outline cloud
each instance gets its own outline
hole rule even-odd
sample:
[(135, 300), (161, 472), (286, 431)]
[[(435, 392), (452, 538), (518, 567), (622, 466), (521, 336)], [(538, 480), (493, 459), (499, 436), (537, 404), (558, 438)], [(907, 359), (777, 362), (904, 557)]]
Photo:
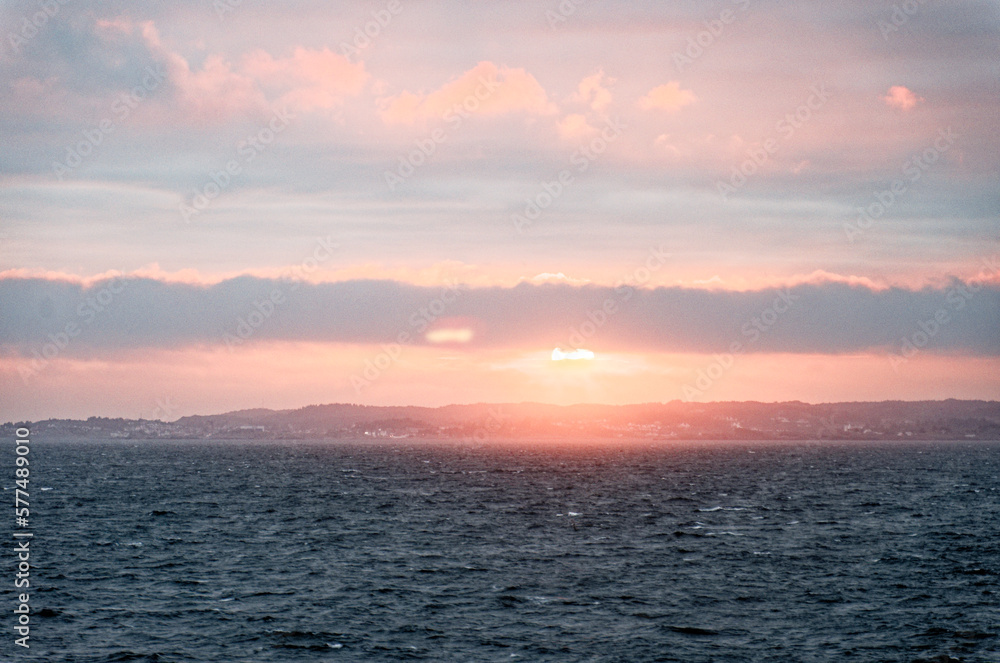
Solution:
[(290, 57), (279, 59), (262, 50), (255, 51), (244, 58), (243, 70), (267, 88), (285, 90), (276, 104), (291, 106), (301, 111), (325, 110), (341, 106), (346, 98), (360, 94), (369, 78), (363, 62), (353, 63), (343, 56), (328, 49), (312, 50), (298, 47)]
[(682, 151), (674, 144), (674, 140), (670, 134), (661, 134), (655, 139), (654, 144), (673, 157), (682, 157), (683, 155)]
[(5, 102), (0, 102), (8, 109), (15, 109), (23, 113), (30, 113), (36, 118), (40, 117), (57, 118), (63, 113), (66, 102), (66, 95), (64, 90), (60, 88), (56, 77), (49, 77), (42, 79), (27, 76), (12, 80), (9, 84)]
[(561, 138), (568, 140), (577, 139), (588, 136), (594, 133), (597, 130), (589, 124), (586, 117), (581, 114), (570, 114), (557, 122), (556, 127)]
[(412, 124), (422, 120), (442, 119), (448, 114), (466, 115), (474, 113), (484, 115), (501, 115), (520, 112), (535, 115), (545, 115), (557, 112), (555, 105), (548, 100), (547, 93), (533, 76), (520, 68), (499, 67), (492, 62), (484, 61), (455, 79), (428, 93), (413, 93), (408, 91), (380, 100), (381, 105), (380, 116), (386, 124)]
[(100, 97), (108, 98), (135, 90), (137, 82), (146, 87), (140, 91), (143, 104), (136, 111), (153, 123), (169, 126), (196, 125), (225, 125), (235, 118), (268, 114), (275, 105), (297, 111), (326, 110), (341, 106), (346, 98), (359, 95), (370, 78), (363, 63), (354, 63), (328, 49), (292, 48), (289, 57), (276, 57), (259, 48), (231, 61), (220, 53), (207, 52), (197, 62), (179, 52), (169, 39), (164, 39), (154, 20), (137, 21), (124, 16), (109, 18), (92, 18), (63, 39), (69, 43), (47, 46), (60, 54), (71, 48), (82, 53), (75, 59), (66, 58), (36, 72), (26, 66), (23, 74), (9, 84), (14, 94), (7, 104), (19, 109), (44, 108), (49, 115), (79, 115), (81, 104), (97, 104)]
[(393, 281), (355, 281), (313, 284), (242, 276), (206, 286), (129, 277), (84, 283), (34, 278), (0, 278), (0, 355), (27, 356), (45, 352), (45, 345), (65, 346), (56, 354), (83, 357), (147, 349), (241, 346), (267, 341), (371, 344), (396, 342), (400, 332), (408, 332), (416, 345), (432, 341), (423, 335), (432, 322), (422, 312), (430, 310), (451, 329), (476, 329), (463, 345), (472, 348), (549, 348), (561, 345), (582, 345), (598, 351), (731, 353), (733, 343), (742, 343), (745, 352), (836, 353), (898, 350), (902, 339), (923, 337), (924, 351), (1000, 356), (1000, 339), (995, 322), (1000, 314), (1000, 283), (954, 281), (936, 288), (875, 290), (859, 285), (831, 282), (746, 291), (674, 287), (647, 289), (547, 283), (468, 289), (417, 286)]
[(887, 95), (881, 97), (888, 106), (904, 111), (908, 111), (925, 100), (919, 97), (906, 87), (897, 85), (889, 88)]
[(614, 84), (614, 79), (607, 79), (603, 70), (600, 70), (590, 76), (586, 77), (579, 83), (577, 93), (573, 95), (572, 100), (578, 102), (588, 104), (595, 112), (602, 112), (613, 100), (611, 92), (602, 83)]
[[(233, 70), (232, 65), (219, 55), (209, 55), (200, 69), (192, 69), (187, 60), (179, 54), (170, 50), (163, 45), (158, 31), (152, 21), (146, 21), (138, 26), (153, 56), (165, 66), (168, 79), (174, 89), (175, 97), (171, 105), (175, 122), (180, 119), (202, 123), (222, 122), (235, 115), (258, 111), (266, 107), (266, 100), (252, 78)], [(116, 24), (119, 30), (129, 27), (129, 23)]]
[(276, 58), (262, 49), (244, 56), (238, 71), (220, 55), (208, 55), (200, 70), (193, 70), (182, 56), (163, 47), (156, 29), (150, 21), (141, 26), (151, 50), (167, 63), (170, 81), (177, 90), (179, 107), (189, 116), (202, 120), (223, 120), (234, 115), (271, 106), (290, 107), (297, 111), (327, 110), (343, 105), (345, 98), (359, 95), (369, 78), (363, 63), (352, 63), (347, 58), (328, 49), (313, 50), (297, 47), (288, 58)]
[(578, 285), (589, 283), (589, 279), (582, 279), (570, 277), (561, 272), (556, 273), (544, 272), (529, 278), (522, 277), (521, 282), (527, 281), (535, 284), (546, 283), (568, 283)]
[(643, 110), (663, 110), (672, 112), (677, 111), (687, 105), (694, 103), (697, 99), (693, 92), (681, 89), (678, 81), (672, 81), (654, 88), (638, 101), (639, 108)]

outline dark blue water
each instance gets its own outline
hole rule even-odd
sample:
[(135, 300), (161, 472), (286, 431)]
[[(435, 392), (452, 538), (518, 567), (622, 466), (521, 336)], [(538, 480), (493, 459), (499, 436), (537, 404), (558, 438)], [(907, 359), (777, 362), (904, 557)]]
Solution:
[[(4, 579), (1, 659), (55, 662), (168, 661), (838, 661), (1000, 661), (1000, 443), (634, 443), (457, 445), (390, 441), (380, 444), (150, 442), (38, 443), (33, 447), (34, 625), (29, 653), (13, 646), (13, 593)], [(6, 450), (2, 476), (12, 475), (12, 454)], [(5, 573), (12, 578), (13, 558), (5, 546)]]

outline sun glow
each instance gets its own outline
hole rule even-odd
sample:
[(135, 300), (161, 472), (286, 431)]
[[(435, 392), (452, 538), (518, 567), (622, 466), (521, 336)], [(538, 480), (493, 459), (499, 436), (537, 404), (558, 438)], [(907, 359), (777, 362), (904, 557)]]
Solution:
[(441, 328), (429, 331), (425, 335), (425, 339), (431, 343), (467, 343), (472, 340), (474, 333), (472, 329), (466, 328)]

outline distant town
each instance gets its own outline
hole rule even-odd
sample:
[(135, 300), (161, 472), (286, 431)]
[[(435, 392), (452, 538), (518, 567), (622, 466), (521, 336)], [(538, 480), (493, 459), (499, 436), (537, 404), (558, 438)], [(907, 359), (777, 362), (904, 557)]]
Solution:
[(915, 402), (898, 401), (820, 404), (737, 402), (698, 403), (674, 402), (617, 406), (587, 404), (560, 406), (533, 403), (456, 405), (434, 408), (399, 406), (387, 407), (346, 404), (315, 405), (293, 410), (251, 409), (215, 415), (184, 417), (174, 421), (93, 417), (85, 420), (52, 419), (34, 422), (9, 422), (0, 426), (0, 434), (10, 438), (18, 426), (27, 425), (36, 439), (142, 439), (236, 440), (389, 439), (446, 440), (623, 438), (656, 440), (727, 439), (960, 440), (1000, 440), (1000, 402), (947, 400)]

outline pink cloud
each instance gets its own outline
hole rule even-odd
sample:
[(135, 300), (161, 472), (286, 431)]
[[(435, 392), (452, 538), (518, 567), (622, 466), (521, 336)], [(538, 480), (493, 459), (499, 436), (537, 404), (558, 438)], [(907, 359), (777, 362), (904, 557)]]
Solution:
[(96, 24), (99, 34), (102, 32), (116, 32), (124, 34), (131, 34), (133, 30), (134, 26), (132, 21), (125, 17), (118, 17), (114, 19), (97, 19)]
[(342, 105), (345, 97), (360, 95), (369, 77), (362, 63), (353, 64), (343, 56), (326, 49), (314, 50), (298, 47), (288, 58), (277, 58), (262, 50), (247, 54), (236, 67), (218, 54), (208, 55), (200, 69), (193, 69), (183, 56), (164, 45), (154, 24), (150, 21), (134, 26), (127, 21), (119, 20), (100, 27), (121, 32), (138, 28), (149, 50), (155, 58), (163, 63), (167, 79), (175, 90), (172, 111), (182, 113), (186, 120), (203, 123), (220, 122), (236, 115), (260, 113), (272, 106), (289, 107), (297, 111), (325, 110)]
[(230, 65), (220, 55), (211, 55), (206, 60), (201, 71), (190, 71), (185, 61), (183, 67), (175, 66), (172, 79), (178, 89), (182, 106), (198, 118), (206, 120), (222, 119), (260, 107), (265, 103), (263, 96), (252, 80), (233, 71)]
[(600, 70), (590, 76), (586, 77), (579, 83), (577, 93), (571, 98), (575, 101), (588, 104), (594, 111), (601, 112), (612, 102), (612, 93), (603, 85), (604, 81), (610, 84), (615, 81), (612, 79), (607, 79), (603, 70)]
[[(208, 55), (201, 70), (193, 70), (185, 58), (163, 45), (158, 32), (152, 20), (140, 24), (141, 33), (151, 53), (163, 62), (167, 78), (176, 90), (176, 110), (181, 111), (186, 119), (204, 123), (223, 121), (234, 115), (257, 111), (266, 107), (266, 100), (252, 78), (234, 71), (232, 67), (221, 55)], [(119, 27), (128, 25), (122, 22)]]
[(498, 115), (520, 112), (537, 115), (551, 114), (557, 112), (555, 105), (550, 102), (545, 91), (535, 78), (523, 69), (517, 68), (499, 67), (492, 62), (484, 61), (455, 79), (428, 93), (414, 93), (407, 91), (381, 100), (380, 117), (388, 124), (408, 124), (429, 119), (439, 119), (450, 113), (461, 115), (469, 114)]
[(916, 95), (910, 90), (904, 86), (893, 86), (889, 88), (887, 95), (881, 97), (888, 106), (904, 111), (909, 111), (919, 103), (924, 101), (924, 99)]
[(6, 280), (31, 279), (42, 279), (47, 281), (80, 284), (89, 287), (95, 283), (129, 275), (123, 271), (114, 269), (87, 276), (83, 276), (62, 271), (39, 268), (15, 268), (0, 271), (0, 281)]
[(639, 108), (643, 110), (654, 110), (676, 111), (696, 101), (696, 96), (689, 90), (680, 89), (680, 82), (672, 81), (654, 88), (638, 101)]
[(0, 99), (0, 108), (10, 112), (28, 113), (35, 117), (60, 117), (69, 103), (65, 89), (60, 86), (58, 78), (54, 77), (49, 77), (44, 80), (27, 76), (9, 81), (8, 90)]
[(244, 58), (243, 71), (268, 88), (286, 90), (278, 101), (278, 105), (290, 105), (304, 111), (335, 108), (342, 105), (346, 97), (359, 95), (369, 78), (363, 63), (353, 63), (343, 56), (328, 49), (312, 50), (299, 47), (295, 49), (291, 57), (278, 59), (264, 51), (255, 51)]
[(588, 136), (596, 131), (588, 122), (586, 117), (581, 114), (571, 114), (556, 123), (557, 129), (561, 137), (568, 140), (577, 139)]

